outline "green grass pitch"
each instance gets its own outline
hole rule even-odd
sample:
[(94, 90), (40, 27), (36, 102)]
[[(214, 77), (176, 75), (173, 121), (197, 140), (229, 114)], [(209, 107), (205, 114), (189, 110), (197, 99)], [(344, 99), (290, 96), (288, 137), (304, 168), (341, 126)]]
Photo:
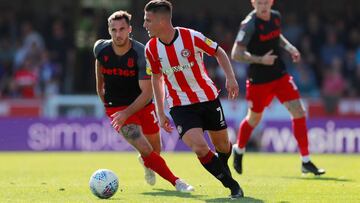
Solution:
[[(33, 203), (42, 202), (61, 203), (68, 202), (72, 203), (79, 202), (186, 202), (237, 202), (228, 200), (229, 190), (225, 188), (202, 167), (193, 153), (163, 153), (164, 157), (170, 167), (176, 175), (182, 178), (195, 187), (195, 192), (189, 194), (177, 193), (172, 185), (157, 176), (157, 182), (155, 186), (150, 186), (145, 183), (143, 169), (138, 162), (136, 153), (92, 153), (88, 152), (70, 153), (15, 153), (5, 152), (0, 154), (0, 202), (20, 202)], [(233, 175), (243, 188), (246, 197), (240, 202), (360, 202), (360, 155), (313, 155), (312, 159), (318, 165), (326, 169), (327, 173), (322, 177), (315, 177), (311, 175), (302, 176), (300, 170), (300, 160), (298, 154), (275, 154), (249, 153), (244, 156), (244, 174), (240, 176), (233, 171)], [(100, 200), (91, 193), (88, 186), (88, 182), (92, 173), (99, 168), (107, 168), (112, 170), (118, 175), (120, 182), (119, 190), (113, 197), (107, 200)]]

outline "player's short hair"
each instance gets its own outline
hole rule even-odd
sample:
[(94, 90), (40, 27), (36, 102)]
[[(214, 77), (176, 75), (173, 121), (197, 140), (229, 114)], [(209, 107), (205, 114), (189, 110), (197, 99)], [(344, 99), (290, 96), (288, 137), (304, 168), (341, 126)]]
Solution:
[(172, 6), (171, 2), (170, 2), (166, 0), (151, 0), (151, 1), (147, 3), (144, 9), (144, 11), (149, 12), (157, 13), (170, 14), (171, 16), (172, 12)]
[(125, 20), (129, 26), (130, 24), (130, 23), (132, 15), (127, 12), (127, 11), (126, 11), (121, 10), (117, 11), (110, 15), (108, 19), (108, 24), (109, 26), (111, 22), (115, 20), (118, 20), (125, 19)]
[[(252, 4), (253, 3), (257, 0), (251, 0)], [(274, 3), (274, 0), (271, 0), (272, 3)]]

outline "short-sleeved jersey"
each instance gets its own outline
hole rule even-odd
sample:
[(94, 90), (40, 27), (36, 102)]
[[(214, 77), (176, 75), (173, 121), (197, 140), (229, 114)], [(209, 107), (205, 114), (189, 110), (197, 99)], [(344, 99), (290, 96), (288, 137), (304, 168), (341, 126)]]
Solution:
[(161, 74), (164, 76), (166, 95), (167, 100), (170, 108), (174, 106), (181, 106), (214, 100), (218, 95), (218, 90), (208, 75), (203, 60), (203, 52), (212, 57), (216, 53), (218, 46), (216, 42), (214, 42), (199, 32), (188, 28), (176, 27), (173, 41), (169, 44), (165, 44), (158, 38), (151, 38), (145, 47), (145, 53), (148, 65), (154, 74)]
[[(236, 42), (243, 46), (246, 46), (248, 51), (252, 54), (262, 56), (271, 50), (273, 50), (274, 55), (280, 56), (280, 45), (281, 23), (281, 17), (279, 12), (272, 10), (271, 13), (271, 17), (269, 21), (265, 21), (257, 17), (255, 11), (251, 12), (242, 22), (239, 31), (237, 35)], [(269, 66), (260, 64), (250, 64), (248, 74), (248, 78), (251, 83), (256, 84), (269, 82), (277, 79), (281, 77), (286, 73), (286, 69), (283, 61), (279, 56), (275, 61), (273, 65)]]
[(114, 106), (122, 106), (129, 105), (140, 95), (141, 91), (139, 84), (139, 80), (147, 80), (151, 78), (151, 70), (146, 68), (146, 63), (144, 53), (144, 45), (136, 41), (131, 39), (132, 47), (128, 52), (121, 56), (117, 55), (112, 48), (112, 40), (98, 40), (95, 44), (93, 49), (95, 57), (101, 64), (101, 72), (104, 76), (105, 100), (105, 106), (111, 107)]

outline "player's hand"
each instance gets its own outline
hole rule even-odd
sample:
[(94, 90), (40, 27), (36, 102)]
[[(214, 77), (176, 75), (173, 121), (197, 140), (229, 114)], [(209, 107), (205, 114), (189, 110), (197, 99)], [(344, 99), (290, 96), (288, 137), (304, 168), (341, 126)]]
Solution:
[(232, 79), (227, 79), (226, 82), (226, 88), (228, 92), (228, 99), (232, 100), (236, 99), (239, 95), (239, 87), (237, 82), (235, 78), (230, 78)]
[(294, 47), (293, 47), (290, 52), (292, 59), (294, 63), (298, 63), (301, 59), (301, 55), (299, 51)]
[(170, 123), (170, 120), (164, 113), (160, 114), (159, 112), (158, 117), (159, 115), (159, 121), (161, 128), (163, 128), (166, 132), (171, 133), (173, 129), (173, 128)]
[(275, 59), (279, 56), (271, 54), (273, 53), (273, 50), (268, 51), (263, 57), (262, 55), (261, 62), (262, 64), (267, 65), (273, 65), (275, 61)]
[(111, 123), (114, 128), (118, 131), (124, 124), (128, 117), (128, 115), (123, 111), (119, 111), (111, 115), (112, 120)]

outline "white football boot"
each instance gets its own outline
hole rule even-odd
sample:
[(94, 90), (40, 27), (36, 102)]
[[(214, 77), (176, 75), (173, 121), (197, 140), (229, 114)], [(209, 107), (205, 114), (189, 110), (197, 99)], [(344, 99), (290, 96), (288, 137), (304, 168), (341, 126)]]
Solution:
[(140, 163), (144, 168), (145, 173), (145, 177), (144, 175), (146, 182), (150, 185), (155, 185), (156, 181), (156, 176), (154, 171), (149, 168), (147, 168), (144, 164), (144, 162), (140, 154), (138, 157), (138, 159)]

